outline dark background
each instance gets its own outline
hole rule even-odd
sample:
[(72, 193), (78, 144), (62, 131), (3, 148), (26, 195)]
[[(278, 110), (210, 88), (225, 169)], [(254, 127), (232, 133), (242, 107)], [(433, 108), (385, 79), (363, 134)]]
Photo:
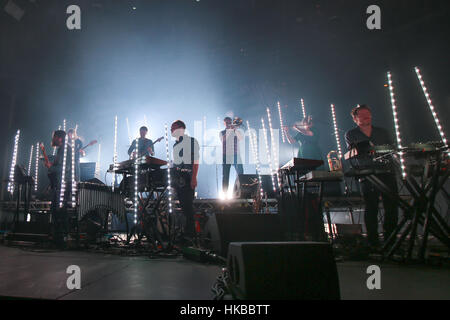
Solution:
[[(324, 153), (335, 148), (329, 105), (335, 103), (340, 128), (344, 131), (354, 126), (348, 113), (355, 104), (367, 103), (373, 108), (375, 124), (394, 132), (388, 88), (384, 87), (388, 69), (392, 72), (397, 98), (402, 135), (406, 143), (440, 139), (413, 68), (420, 67), (443, 126), (449, 135), (449, 35), (450, 1), (430, 0), (355, 1), (351, 0), (318, 1), (268, 0), (156, 0), (138, 1), (116, 0), (69, 1), (61, 0), (13, 0), (25, 13), (19, 22), (3, 10), (8, 1), (0, 0), (0, 137), (1, 141), (0, 170), (2, 180), (7, 178), (15, 133), (20, 128), (19, 163), (27, 165), (30, 145), (39, 141), (49, 144), (51, 133), (64, 119), (68, 119), (68, 128), (78, 124), (84, 140), (99, 139), (102, 143), (102, 174), (112, 160), (114, 114), (119, 116), (119, 160), (125, 160), (128, 141), (125, 120), (128, 116), (134, 134), (146, 115), (150, 129), (150, 137), (154, 139), (164, 134), (164, 124), (179, 118), (184, 120), (192, 131), (194, 121), (207, 117), (208, 128), (217, 128), (217, 118), (232, 113), (258, 127), (267, 106), (271, 106), (275, 126), (279, 127), (276, 102), (281, 100), (285, 121), (290, 124), (301, 118), (300, 97), (305, 99), (307, 111), (312, 114), (321, 133), (321, 143)], [(214, 196), (216, 189), (215, 166), (203, 166), (199, 178), (199, 194)], [(81, 7), (81, 30), (70, 31), (66, 27), (66, 7), (75, 3)], [(381, 30), (366, 29), (366, 8), (372, 4), (380, 5), (382, 19)], [(280, 159), (282, 165), (295, 152), (289, 145), (282, 145)], [(162, 142), (156, 149), (158, 158), (166, 158)], [(96, 161), (97, 151), (93, 147), (87, 160)]]

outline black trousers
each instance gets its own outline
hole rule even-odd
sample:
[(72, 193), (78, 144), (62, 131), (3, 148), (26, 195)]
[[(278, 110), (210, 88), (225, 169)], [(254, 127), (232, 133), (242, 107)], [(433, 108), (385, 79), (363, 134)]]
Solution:
[[(364, 217), (366, 226), (369, 244), (373, 245), (377, 245), (379, 241), (378, 236), (378, 216), (379, 198), (382, 198), (384, 210), (384, 221), (383, 226), (384, 236), (384, 240), (386, 240), (396, 227), (398, 222), (398, 206), (397, 202), (384, 195), (367, 180), (364, 180), (360, 182), (365, 204), (365, 213)], [(397, 194), (398, 192), (396, 179), (394, 175), (386, 174), (376, 176), (392, 191), (390, 192)]]
[(194, 195), (195, 191), (191, 188), (190, 183), (180, 187), (175, 187), (178, 199), (180, 203), (181, 208), (186, 219), (186, 225), (184, 231), (184, 236), (192, 238), (195, 236), (194, 213), (193, 203)]
[[(52, 227), (53, 239), (54, 243), (59, 246), (63, 246), (64, 242), (64, 237), (67, 236), (68, 228), (68, 220), (67, 211), (64, 206), (61, 208), (59, 207), (60, 197), (60, 185), (58, 176), (55, 174), (49, 174), (48, 176), (50, 181), (51, 193), (51, 207), (52, 221), (53, 229)], [(70, 186), (67, 187), (64, 197), (66, 200), (70, 194)]]
[(235, 170), (238, 175), (244, 173), (243, 166), (242, 162), (239, 156), (235, 155), (233, 161), (228, 161), (226, 160), (230, 160), (225, 157), (223, 157), (223, 174), (222, 187), (223, 193), (227, 193), (228, 188), (229, 184), (229, 178), (231, 166), (234, 166)]

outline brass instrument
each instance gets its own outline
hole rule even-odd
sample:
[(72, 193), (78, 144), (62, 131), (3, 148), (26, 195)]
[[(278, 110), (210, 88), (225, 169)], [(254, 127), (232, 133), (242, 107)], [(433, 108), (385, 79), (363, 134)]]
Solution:
[(242, 119), (238, 117), (234, 117), (232, 124), (234, 128), (238, 128), (242, 125), (243, 121)]
[(327, 158), (330, 171), (342, 171), (342, 163), (340, 159), (339, 160), (338, 152), (334, 150), (332, 150), (327, 154)]

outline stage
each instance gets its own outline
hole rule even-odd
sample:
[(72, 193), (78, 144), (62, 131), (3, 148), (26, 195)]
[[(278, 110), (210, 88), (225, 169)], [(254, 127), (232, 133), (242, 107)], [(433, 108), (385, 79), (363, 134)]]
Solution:
[[(127, 257), (115, 255), (77, 251), (34, 250), (23, 248), (6, 247), (2, 245), (0, 249), (0, 276), (3, 280), (0, 284), (0, 297), (70, 300), (111, 299), (178, 300), (211, 300), (213, 296), (211, 288), (220, 272), (220, 265), (203, 264), (187, 260), (181, 257), (158, 259), (152, 259), (145, 257)], [(450, 275), (448, 266), (435, 267), (420, 265), (399, 265), (391, 263), (381, 263), (374, 261), (345, 261), (337, 263), (342, 300), (417, 299), (450, 299)], [(368, 290), (366, 286), (368, 275), (366, 271), (367, 267), (374, 264), (379, 265), (381, 269), (381, 290)], [(81, 270), (81, 290), (68, 290), (65, 282), (69, 276), (66, 272), (68, 265), (78, 265)]]

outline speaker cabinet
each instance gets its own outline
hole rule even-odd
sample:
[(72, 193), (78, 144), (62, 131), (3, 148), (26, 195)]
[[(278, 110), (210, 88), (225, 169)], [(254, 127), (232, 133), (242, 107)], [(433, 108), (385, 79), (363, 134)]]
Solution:
[(234, 242), (229, 245), (227, 261), (227, 266), (230, 276), (230, 288), (234, 296), (238, 299), (271, 300), (281, 299), (288, 300), (306, 299), (311, 300), (340, 300), (340, 293), (337, 269), (332, 250), (331, 245), (327, 243), (313, 242)]
[(95, 178), (95, 173), (96, 163), (94, 162), (87, 162), (85, 163), (80, 163), (80, 181), (84, 182), (89, 180)]
[(280, 216), (276, 214), (233, 213), (216, 213), (209, 217), (204, 230), (204, 237), (210, 239), (210, 247), (219, 255), (223, 257), (227, 256), (229, 242), (272, 241), (282, 241), (282, 228)]

